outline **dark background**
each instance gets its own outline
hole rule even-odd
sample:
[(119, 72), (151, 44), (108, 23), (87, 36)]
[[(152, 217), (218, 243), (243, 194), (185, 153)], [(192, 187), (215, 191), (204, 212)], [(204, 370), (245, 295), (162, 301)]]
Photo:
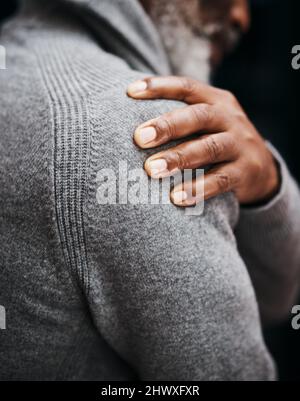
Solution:
[[(300, 155), (299, 151), (300, 137), (298, 122), (300, 115), (298, 92), (300, 77), (300, 70), (294, 71), (291, 66), (292, 55), (291, 50), (293, 46), (300, 43), (300, 0), (251, 0), (252, 16), (252, 27), (250, 31), (244, 38), (237, 50), (226, 59), (213, 78), (214, 84), (232, 91), (238, 98), (261, 133), (276, 146), (284, 157), (295, 177), (300, 183)], [(295, 380), (300, 381), (300, 330), (296, 331), (291, 328), (290, 320), (277, 327), (271, 328), (265, 331), (265, 337), (268, 345), (277, 362), (281, 380)], [(16, 4), (14, 0), (1, 0), (0, 7), (0, 20), (6, 17), (14, 11)]]
[(0, 7), (0, 17), (2, 20), (12, 14), (16, 8), (17, 4), (17, 0), (1, 0)]
[[(300, 133), (298, 120), (300, 120), (299, 91), (300, 70), (294, 71), (291, 66), (292, 55), (291, 50), (294, 45), (300, 45), (300, 4), (299, 0), (252, 0), (251, 4), (252, 12), (252, 26), (250, 31), (244, 38), (237, 50), (225, 60), (216, 73), (213, 80), (215, 85), (231, 90), (238, 98), (263, 136), (272, 142), (284, 157), (295, 177), (300, 183), (300, 160), (299, 143)], [(290, 318), (286, 323), (265, 331), (266, 342), (277, 362), (281, 380), (295, 380), (300, 381), (300, 331), (292, 330)]]
[(296, 129), (294, 114), (299, 109), (297, 104), (293, 104), (292, 97), (297, 101), (296, 79), (300, 72), (292, 70), (291, 63), (292, 58), (291, 51), (293, 45), (300, 44), (300, 38), (297, 31), (300, 24), (300, 16), (297, 12), (299, 0), (251, 0), (252, 14), (252, 26), (250, 32), (244, 38), (240, 46), (231, 56), (227, 58), (214, 77), (214, 82), (217, 86), (226, 87), (235, 93), (262, 134), (273, 143), (281, 152), (295, 176), (300, 180), (300, 158), (298, 154), (298, 146), (299, 141)]

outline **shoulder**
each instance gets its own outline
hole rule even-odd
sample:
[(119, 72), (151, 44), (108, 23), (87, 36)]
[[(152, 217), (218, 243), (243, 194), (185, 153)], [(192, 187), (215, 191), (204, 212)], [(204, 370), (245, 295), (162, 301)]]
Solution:
[[(123, 233), (130, 230), (132, 236), (142, 240), (145, 247), (152, 241), (156, 243), (154, 227), (160, 232), (161, 242), (157, 249), (170, 244), (169, 237), (170, 231), (174, 233), (176, 240), (172, 246), (176, 247), (182, 239), (189, 242), (187, 249), (195, 248), (198, 237), (203, 238), (203, 230), (222, 230), (230, 241), (234, 241), (231, 224), (237, 212), (237, 206), (232, 196), (228, 195), (208, 203), (205, 210), (205, 215), (191, 220), (188, 230), (183, 212), (170, 205), (143, 205), (139, 204), (99, 205), (99, 174), (108, 169), (116, 175), (117, 185), (121, 184), (119, 172), (126, 163), (129, 176), (140, 174), (140, 180), (147, 180), (142, 171), (143, 164), (149, 152), (140, 151), (134, 144), (132, 139), (135, 128), (140, 124), (175, 108), (183, 107), (182, 103), (162, 100), (152, 101), (137, 101), (127, 98), (126, 91), (128, 84), (135, 80), (145, 76), (129, 67), (123, 60), (105, 52), (85, 37), (65, 34), (54, 38), (46, 36), (39, 38), (34, 37), (30, 43), (36, 59), (34, 75), (39, 77), (40, 101), (47, 104), (50, 121), (48, 134), (51, 145), (53, 162), (53, 186), (58, 225), (67, 260), (73, 270), (85, 286), (89, 285), (87, 275), (87, 263), (90, 247), (97, 244), (100, 235), (103, 239), (102, 249), (119, 240), (128, 249), (129, 245)], [(114, 234), (110, 243), (110, 229)], [(213, 236), (209, 235), (208, 241), (212, 241)], [(144, 226), (144, 230), (138, 230)]]

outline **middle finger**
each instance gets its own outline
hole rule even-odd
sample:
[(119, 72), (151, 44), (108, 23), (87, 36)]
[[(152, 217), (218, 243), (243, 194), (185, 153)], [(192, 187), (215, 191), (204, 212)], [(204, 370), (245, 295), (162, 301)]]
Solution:
[(229, 133), (223, 132), (216, 134), (210, 135), (186, 142), (174, 147), (156, 154), (147, 159), (144, 166), (147, 174), (153, 178), (164, 178), (176, 173), (181, 170), (189, 169), (193, 169), (227, 161), (232, 161), (237, 157), (238, 151), (236, 141), (234, 141)]
[(203, 103), (190, 106), (167, 113), (158, 118), (148, 121), (137, 128), (134, 135), (134, 140), (138, 146), (145, 149), (156, 147), (174, 140), (179, 139), (198, 132), (212, 133), (219, 132), (226, 130), (228, 117), (226, 115), (220, 108), (214, 105), (209, 105)]

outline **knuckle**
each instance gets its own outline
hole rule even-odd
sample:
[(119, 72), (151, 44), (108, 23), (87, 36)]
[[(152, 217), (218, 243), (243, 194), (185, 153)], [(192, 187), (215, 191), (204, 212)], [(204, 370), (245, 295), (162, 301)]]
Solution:
[(216, 173), (215, 176), (217, 185), (220, 192), (228, 192), (231, 188), (231, 180), (229, 175), (223, 172), (219, 173)]
[(187, 161), (185, 155), (182, 150), (178, 149), (174, 149), (173, 154), (176, 161), (176, 164), (179, 170), (183, 170), (187, 165)]
[(231, 92), (227, 90), (222, 90), (222, 92), (223, 98), (227, 100), (227, 102), (235, 104), (237, 101), (235, 95)]
[(176, 127), (168, 117), (162, 117), (154, 123), (157, 134), (159, 138), (166, 138), (169, 140), (176, 138)]
[(251, 161), (251, 167), (252, 175), (256, 178), (254, 179), (259, 179), (260, 175), (262, 174), (263, 168), (263, 167), (261, 163), (258, 159), (254, 158)]
[(219, 160), (222, 155), (223, 151), (223, 145), (214, 138), (214, 136), (211, 136), (207, 138), (205, 142), (206, 151), (208, 155), (210, 160), (213, 161)]
[(146, 81), (147, 87), (147, 91), (153, 95), (155, 95), (157, 91), (155, 88), (155, 78), (151, 77), (146, 77), (148, 78), (144, 78), (145, 83)]
[(243, 149), (240, 144), (239, 138), (235, 138), (237, 137), (233, 134), (232, 134), (228, 136), (226, 144), (224, 146), (224, 151), (227, 151), (228, 154), (231, 155), (232, 158), (237, 159), (241, 156), (241, 154), (243, 151)]
[(154, 86), (153, 83), (153, 78), (151, 77), (147, 77), (143, 79), (145, 80), (143, 81), (145, 81), (147, 85), (147, 88), (149, 91), (153, 91)]
[(241, 108), (236, 108), (232, 113), (232, 119), (235, 123), (236, 124), (238, 123), (240, 127), (242, 127), (246, 125), (244, 124), (248, 124), (248, 120), (246, 115)]
[(197, 122), (200, 126), (209, 126), (212, 121), (214, 118), (214, 114), (213, 109), (211, 106), (204, 104), (196, 104), (198, 105), (191, 106), (191, 111), (192, 111)]
[(180, 77), (181, 85), (182, 85), (183, 93), (186, 95), (184, 96), (189, 95), (193, 93), (195, 89), (196, 83), (192, 78), (184, 77)]

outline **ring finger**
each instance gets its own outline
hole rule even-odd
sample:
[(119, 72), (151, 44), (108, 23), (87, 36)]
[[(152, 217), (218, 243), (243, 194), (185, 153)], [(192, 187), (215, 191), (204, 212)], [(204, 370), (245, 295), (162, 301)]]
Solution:
[(176, 205), (182, 207), (194, 206), (202, 201), (207, 200), (221, 194), (234, 190), (237, 186), (240, 179), (241, 179), (238, 168), (233, 165), (223, 164), (211, 170), (206, 174), (199, 177), (191, 181), (177, 185), (171, 193), (171, 200)]

